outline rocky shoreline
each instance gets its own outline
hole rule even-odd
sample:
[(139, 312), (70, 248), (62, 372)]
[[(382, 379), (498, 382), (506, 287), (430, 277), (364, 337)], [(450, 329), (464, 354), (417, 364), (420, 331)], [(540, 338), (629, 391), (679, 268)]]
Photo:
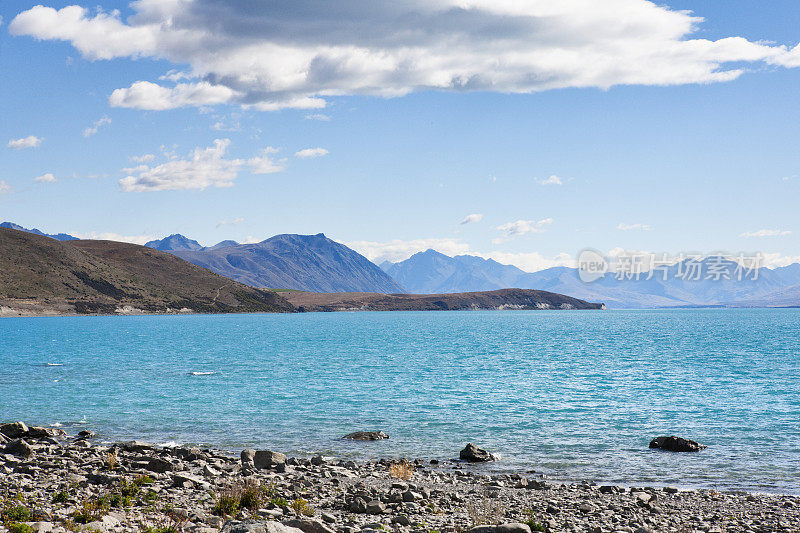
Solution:
[(393, 531), (400, 533), (529, 533), (533, 531), (568, 532), (755, 532), (800, 531), (800, 497), (666, 488), (628, 488), (590, 484), (553, 484), (532, 473), (485, 475), (480, 466), (458, 461), (384, 460), (359, 464), (328, 458), (288, 458), (279, 452), (244, 450), (239, 458), (218, 450), (193, 447), (163, 447), (137, 441), (103, 444), (86, 431), (71, 437), (59, 429), (30, 427), (16, 423), (0, 426), (0, 528), (16, 533), (77, 531), (171, 533), (183, 532), (358, 533)]

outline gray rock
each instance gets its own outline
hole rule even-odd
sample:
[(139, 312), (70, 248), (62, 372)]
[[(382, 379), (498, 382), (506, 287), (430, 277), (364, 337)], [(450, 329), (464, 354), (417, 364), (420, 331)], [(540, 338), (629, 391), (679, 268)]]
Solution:
[(707, 446), (688, 439), (675, 436), (660, 436), (653, 439), (649, 444), (649, 448), (654, 449), (659, 449), (676, 452), (697, 452), (703, 449), (707, 448)]
[(170, 461), (160, 458), (154, 456), (147, 464), (145, 468), (150, 471), (160, 473), (164, 473), (174, 470), (174, 465)]
[(531, 533), (530, 527), (526, 524), (515, 522), (498, 525), (496, 528), (495, 533)]
[(253, 466), (253, 461), (256, 451), (255, 449), (249, 448), (243, 450), (240, 455), (241, 462), (242, 466)]
[(460, 459), (469, 462), (486, 462), (493, 461), (496, 459), (494, 455), (483, 449), (479, 448), (471, 443), (468, 443), (464, 449), (459, 454)]
[(491, 525), (480, 525), (472, 528), (468, 530), (468, 533), (496, 533), (497, 526)]
[(350, 505), (350, 512), (362, 514), (367, 512), (367, 505), (364, 499), (359, 497), (355, 497)]
[(312, 465), (316, 466), (320, 466), (325, 464), (325, 461), (323, 457), (318, 455), (319, 456), (316, 456), (312, 457), (310, 461)]
[(305, 533), (335, 533), (334, 531), (319, 520), (309, 519), (294, 519), (283, 522), (285, 525), (299, 529)]
[(287, 458), (285, 454), (268, 450), (259, 450), (255, 452), (253, 459), (254, 466), (258, 469), (272, 468), (278, 465), (285, 465)]
[[(120, 442), (114, 445), (124, 451), (133, 452), (138, 452), (152, 450), (154, 449), (154, 445), (146, 442), (134, 440), (132, 441)], [(88, 436), (83, 438), (89, 438)]]
[(11, 441), (6, 444), (4, 449), (5, 453), (25, 458), (30, 457), (33, 453), (33, 449), (25, 440), (21, 439), (17, 439)]
[(366, 512), (373, 515), (382, 514), (386, 511), (386, 506), (381, 501), (376, 499), (371, 501), (367, 503), (366, 508)]
[(367, 441), (384, 440), (389, 439), (389, 435), (381, 431), (358, 431), (344, 436), (343, 439), (355, 440), (360, 441)]
[(0, 425), (0, 433), (1, 433), (10, 439), (18, 439), (27, 436), (29, 430), (28, 426), (19, 420), (18, 422), (8, 423)]
[(66, 432), (58, 428), (54, 428), (42, 427), (33, 426), (28, 428), (28, 437), (37, 439), (48, 438), (46, 437), (55, 438), (60, 438), (66, 436)]
[(230, 521), (225, 523), (222, 529), (222, 533), (303, 533), (299, 529), (285, 525), (275, 521), (266, 521), (246, 520), (242, 522), (236, 522)]

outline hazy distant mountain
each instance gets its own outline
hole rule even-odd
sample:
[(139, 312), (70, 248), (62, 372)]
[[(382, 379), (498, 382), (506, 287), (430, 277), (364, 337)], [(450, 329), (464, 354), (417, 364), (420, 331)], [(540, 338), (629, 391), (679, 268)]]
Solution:
[(233, 246), (237, 246), (239, 243), (233, 240), (224, 240), (212, 246), (203, 248), (205, 250), (212, 250), (220, 248), (230, 247)]
[(317, 292), (362, 292), (401, 293), (406, 291), (377, 266), (358, 253), (320, 233), (316, 235), (298, 235), (290, 234), (278, 235), (256, 244), (243, 244), (199, 250), (173, 250), (169, 252), (188, 261), (240, 282), (256, 287), (293, 289)]
[(1, 228), (15, 229), (16, 230), (34, 234), (51, 238), (57, 240), (61, 241), (65, 241), (78, 240), (77, 238), (67, 234), (62, 233), (56, 234), (46, 234), (37, 229), (28, 229), (14, 223), (10, 222), (2, 222), (0, 225)]
[(486, 291), (519, 286), (515, 284), (520, 276), (527, 274), (515, 266), (503, 265), (495, 261), (467, 255), (451, 257), (430, 249), (416, 254), (407, 260), (387, 266), (384, 270), (411, 293), (422, 294), (452, 293)]
[[(774, 269), (760, 268), (756, 280), (745, 276), (743, 280), (716, 278), (714, 271), (724, 270), (730, 273), (736, 272), (736, 263), (711, 257), (691, 266), (687, 262), (670, 266), (665, 273), (658, 272), (648, 279), (646, 275), (634, 280), (619, 279), (610, 273), (591, 283), (581, 281), (575, 268), (556, 267), (533, 273), (527, 273), (515, 267), (472, 256), (449, 257), (433, 250), (416, 254), (403, 262), (383, 266), (385, 271), (412, 293), (440, 292), (444, 293), (477, 291), (511, 287), (542, 290), (565, 294), (588, 301), (601, 302), (612, 308), (648, 308), (694, 306), (777, 306), (800, 305), (800, 263)], [(695, 268), (691, 276), (679, 276), (691, 268)]]
[(180, 234), (174, 234), (159, 240), (155, 240), (145, 243), (145, 246), (158, 250), (163, 251), (192, 250), (201, 250), (203, 247), (196, 241), (188, 238)]

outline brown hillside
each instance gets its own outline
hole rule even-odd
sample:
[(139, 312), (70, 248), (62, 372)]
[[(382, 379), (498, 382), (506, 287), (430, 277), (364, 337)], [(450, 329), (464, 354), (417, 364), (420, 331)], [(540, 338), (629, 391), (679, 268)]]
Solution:
[(225, 278), (166, 253), (132, 244), (109, 241), (57, 241), (46, 237), (0, 227), (0, 305), (13, 309), (30, 309), (34, 312), (50, 308), (55, 313), (113, 313), (125, 306), (148, 312), (166, 312), (184, 309), (196, 312), (256, 312), (293, 311), (293, 306), (275, 292), (256, 289)]

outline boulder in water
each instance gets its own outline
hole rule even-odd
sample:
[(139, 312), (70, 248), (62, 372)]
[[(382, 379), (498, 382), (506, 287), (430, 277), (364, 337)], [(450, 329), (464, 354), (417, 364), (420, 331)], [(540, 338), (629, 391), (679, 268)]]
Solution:
[(487, 462), (496, 460), (495, 456), (487, 451), (476, 446), (469, 442), (464, 449), (460, 451), (459, 459), (469, 462)]
[(649, 444), (649, 448), (654, 449), (661, 449), (666, 451), (681, 452), (697, 452), (703, 449), (707, 448), (707, 446), (688, 439), (675, 436), (660, 436), (653, 439)]
[(360, 441), (367, 441), (384, 440), (389, 439), (389, 435), (381, 431), (358, 431), (344, 436), (343, 439), (355, 440)]

